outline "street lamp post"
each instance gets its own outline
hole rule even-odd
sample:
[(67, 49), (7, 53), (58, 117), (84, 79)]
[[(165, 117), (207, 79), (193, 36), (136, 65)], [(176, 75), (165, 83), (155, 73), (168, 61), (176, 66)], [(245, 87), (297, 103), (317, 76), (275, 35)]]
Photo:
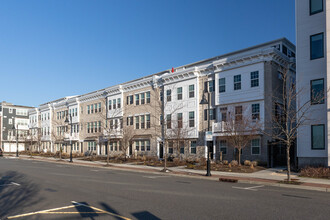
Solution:
[[(202, 99), (200, 103), (202, 105), (208, 104), (208, 105), (207, 113), (205, 113), (209, 115), (207, 115), (208, 123), (208, 129), (206, 130), (210, 131), (210, 120), (209, 116), (210, 106), (210, 94), (211, 93), (207, 92), (208, 96), (208, 98), (206, 101), (205, 92), (203, 95)], [(206, 176), (211, 176), (211, 172), (210, 157), (210, 149), (208, 143), (209, 142), (206, 142), (207, 146), (207, 171)]]
[(12, 128), (16, 133), (16, 149), (17, 147), (16, 152), (16, 157), (19, 157), (18, 150), (18, 126), (17, 124), (17, 129), (16, 129), (14, 124)]
[[(71, 129), (70, 144), (71, 145), (70, 148), (71, 146), (70, 151), (70, 161), (68, 161), (72, 163), (73, 162), (72, 157), (72, 152), (73, 148), (72, 143), (72, 130), (73, 132), (72, 127), (72, 117), (70, 113), (69, 117), (70, 115), (70, 124), (71, 128), (70, 131)], [(69, 122), (68, 117), (66, 117), (65, 122), (66, 123), (68, 124)]]

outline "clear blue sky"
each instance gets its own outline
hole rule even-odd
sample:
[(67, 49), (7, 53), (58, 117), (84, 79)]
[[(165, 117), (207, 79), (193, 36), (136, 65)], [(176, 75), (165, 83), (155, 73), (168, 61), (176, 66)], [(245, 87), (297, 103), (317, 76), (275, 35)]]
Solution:
[(27, 1), (7, 0), (2, 0), (0, 6), (0, 101), (5, 101), (17, 104), (35, 106), (61, 97), (82, 94), (138, 78), (147, 75), (251, 46), (284, 37), (295, 43), (295, 19), (294, 0), (106, 0), (31, 0)]

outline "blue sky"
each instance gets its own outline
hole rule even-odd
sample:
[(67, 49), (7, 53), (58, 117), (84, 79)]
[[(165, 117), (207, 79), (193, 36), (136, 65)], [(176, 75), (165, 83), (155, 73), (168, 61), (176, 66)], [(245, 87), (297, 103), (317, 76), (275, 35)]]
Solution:
[(11, 102), (15, 104), (35, 106), (59, 98), (66, 96), (83, 94), (172, 68), (283, 37), (287, 38), (295, 44), (295, 17), (294, 0), (106, 0), (31, 0), (27, 1), (3, 0), (0, 5), (0, 101)]

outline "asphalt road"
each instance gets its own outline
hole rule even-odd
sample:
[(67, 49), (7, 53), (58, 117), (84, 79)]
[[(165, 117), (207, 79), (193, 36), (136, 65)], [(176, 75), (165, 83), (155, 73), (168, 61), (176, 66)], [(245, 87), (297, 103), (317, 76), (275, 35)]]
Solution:
[(214, 181), (157, 174), (139, 173), (100, 168), (74, 166), (69, 164), (52, 163), (14, 159), (0, 158), (0, 219), (134, 219), (253, 219), (330, 219), (330, 193), (265, 186), (233, 183), (225, 183)]

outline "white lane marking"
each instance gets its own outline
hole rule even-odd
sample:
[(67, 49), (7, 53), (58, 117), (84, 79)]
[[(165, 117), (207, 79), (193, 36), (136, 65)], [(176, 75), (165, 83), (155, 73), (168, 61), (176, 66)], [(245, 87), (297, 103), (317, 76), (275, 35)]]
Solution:
[(233, 186), (232, 188), (238, 189), (249, 190), (253, 191), (257, 191), (256, 187), (257, 188), (260, 188), (265, 186), (263, 185), (256, 185), (258, 186), (246, 187), (237, 187)]
[(153, 179), (165, 177), (170, 177), (168, 176), (141, 176), (143, 177)]
[(20, 186), (20, 184), (14, 182), (10, 182), (12, 183), (0, 185), (0, 187), (4, 186), (13, 185)]

